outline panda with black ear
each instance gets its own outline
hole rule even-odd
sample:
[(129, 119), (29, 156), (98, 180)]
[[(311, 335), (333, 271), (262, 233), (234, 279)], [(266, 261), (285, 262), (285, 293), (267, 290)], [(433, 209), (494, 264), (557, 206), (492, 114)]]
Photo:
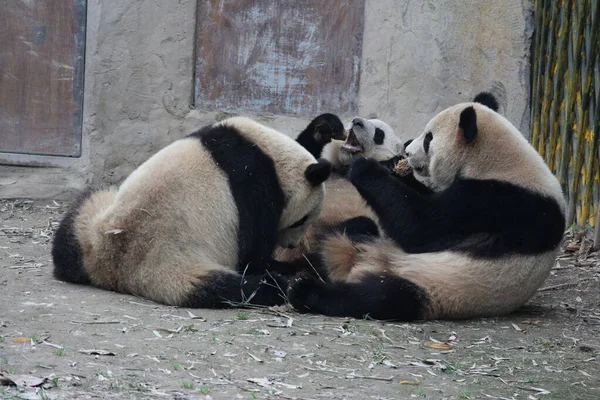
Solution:
[[(301, 260), (306, 256), (317, 251), (323, 236), (335, 231), (344, 231), (351, 235), (361, 235), (379, 236), (378, 218), (356, 189), (344, 176), (351, 162), (360, 157), (369, 157), (377, 161), (383, 166), (391, 170), (398, 161), (405, 156), (403, 142), (388, 124), (378, 119), (367, 119), (355, 116), (350, 123), (346, 140), (342, 141), (335, 140), (325, 148), (323, 156), (331, 162), (336, 168), (330, 179), (326, 181), (326, 196), (320, 216), (308, 229), (300, 245), (293, 249), (277, 248), (274, 255), (275, 260), (290, 262)], [(307, 267), (301, 263), (296, 263), (297, 267), (301, 269)]]
[(393, 169), (394, 165), (405, 156), (404, 149), (404, 145), (400, 137), (395, 133), (393, 128), (382, 120), (376, 119), (367, 119), (360, 117), (355, 117), (351, 121), (345, 141), (334, 140), (330, 145), (325, 148), (323, 157), (329, 160), (339, 174), (345, 175), (351, 162), (357, 158), (366, 157), (371, 158), (377, 161), (383, 166), (389, 169)]
[(303, 147), (287, 136), (247, 118), (235, 117), (207, 127), (162, 149), (139, 167), (118, 188), (87, 192), (72, 206), (56, 232), (52, 250), (55, 278), (69, 282), (92, 285), (109, 290), (136, 295), (167, 305), (212, 308), (226, 307), (233, 303), (246, 302), (269, 306), (283, 303), (288, 278), (272, 271), (285, 272), (287, 265), (271, 259), (275, 245), (290, 247), (298, 245), (307, 227), (319, 216), (324, 196), (324, 182), (329, 176), (332, 167), (328, 161), (318, 161)]
[(498, 316), (512, 312), (526, 303), (546, 279), (554, 263), (565, 228), (565, 203), (561, 187), (541, 157), (516, 128), (505, 118), (496, 112), (497, 104), (490, 94), (476, 96), (477, 102), (460, 103), (439, 113), (427, 125), (423, 133), (406, 148), (409, 165), (436, 192), (425, 197), (394, 177), (374, 160), (358, 159), (351, 166), (348, 177), (377, 215), (388, 239), (358, 242), (342, 234), (331, 235), (323, 243), (322, 254), (329, 281), (324, 283), (307, 275), (297, 278), (288, 288), (288, 299), (297, 310), (328, 315), (400, 320), (431, 319), (457, 319)]

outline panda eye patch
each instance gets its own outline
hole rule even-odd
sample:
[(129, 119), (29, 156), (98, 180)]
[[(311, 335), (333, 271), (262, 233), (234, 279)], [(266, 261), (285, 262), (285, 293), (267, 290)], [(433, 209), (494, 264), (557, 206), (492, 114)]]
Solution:
[(385, 136), (385, 132), (381, 129), (380, 128), (376, 128), (374, 136), (374, 140), (373, 138), (375, 144), (380, 145), (384, 143)]
[(426, 154), (429, 152), (430, 144), (433, 138), (433, 136), (431, 132), (428, 132), (425, 136), (423, 143), (423, 148)]
[(290, 226), (289, 227), (288, 229), (293, 229), (301, 226), (307, 221), (308, 217), (308, 215), (305, 216)]

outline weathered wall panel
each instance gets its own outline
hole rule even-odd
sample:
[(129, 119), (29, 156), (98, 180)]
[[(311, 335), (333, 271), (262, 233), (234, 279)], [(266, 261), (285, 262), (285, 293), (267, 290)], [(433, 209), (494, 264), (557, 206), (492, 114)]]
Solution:
[(85, 29), (85, 0), (52, 1), (32, 0), (0, 0), (0, 152), (10, 152), (51, 155), (80, 156), (81, 139)]
[(357, 112), (364, 16), (364, 0), (315, 0), (293, 1), (249, 0), (199, 0), (196, 44), (197, 56), (195, 98), (197, 107), (210, 110), (216, 109), (234, 112), (264, 112), (277, 114), (312, 115), (324, 111), (330, 111), (345, 115)]

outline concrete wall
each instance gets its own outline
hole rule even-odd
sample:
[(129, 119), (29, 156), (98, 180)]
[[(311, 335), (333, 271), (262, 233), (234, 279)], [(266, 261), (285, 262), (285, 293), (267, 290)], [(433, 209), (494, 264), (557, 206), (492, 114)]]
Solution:
[[(191, 109), (193, 88), (193, 53), (196, 0), (185, 0), (157, 2), (148, 0), (88, 0), (84, 113), (83, 153), (80, 159), (68, 159), (0, 154), (0, 184), (0, 197), (62, 197), (89, 184), (117, 183), (157, 150), (199, 127), (223, 118), (223, 113)], [(388, 122), (405, 138), (415, 137), (435, 113), (457, 102), (468, 100), (480, 90), (490, 89), (500, 96), (504, 112), (516, 126), (528, 132), (529, 62), (529, 45), (532, 33), (532, 1), (524, 0), (455, 2), (451, 0), (422, 1), (398, 0), (368, 0), (365, 9), (365, 26), (359, 102), (359, 115), (376, 116)], [(299, 133), (310, 119), (258, 114), (257, 119), (292, 135)], [(344, 115), (345, 123), (352, 115)]]

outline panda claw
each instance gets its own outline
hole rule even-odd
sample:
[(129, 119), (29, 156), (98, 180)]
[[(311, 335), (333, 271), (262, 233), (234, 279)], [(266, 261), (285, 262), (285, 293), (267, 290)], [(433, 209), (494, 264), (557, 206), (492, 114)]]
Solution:
[(304, 274), (295, 278), (293, 282), (289, 285), (287, 293), (288, 300), (293, 307), (299, 312), (309, 312), (311, 309), (311, 305), (316, 305), (317, 301), (317, 291), (315, 290), (321, 283), (315, 278), (307, 274)]

